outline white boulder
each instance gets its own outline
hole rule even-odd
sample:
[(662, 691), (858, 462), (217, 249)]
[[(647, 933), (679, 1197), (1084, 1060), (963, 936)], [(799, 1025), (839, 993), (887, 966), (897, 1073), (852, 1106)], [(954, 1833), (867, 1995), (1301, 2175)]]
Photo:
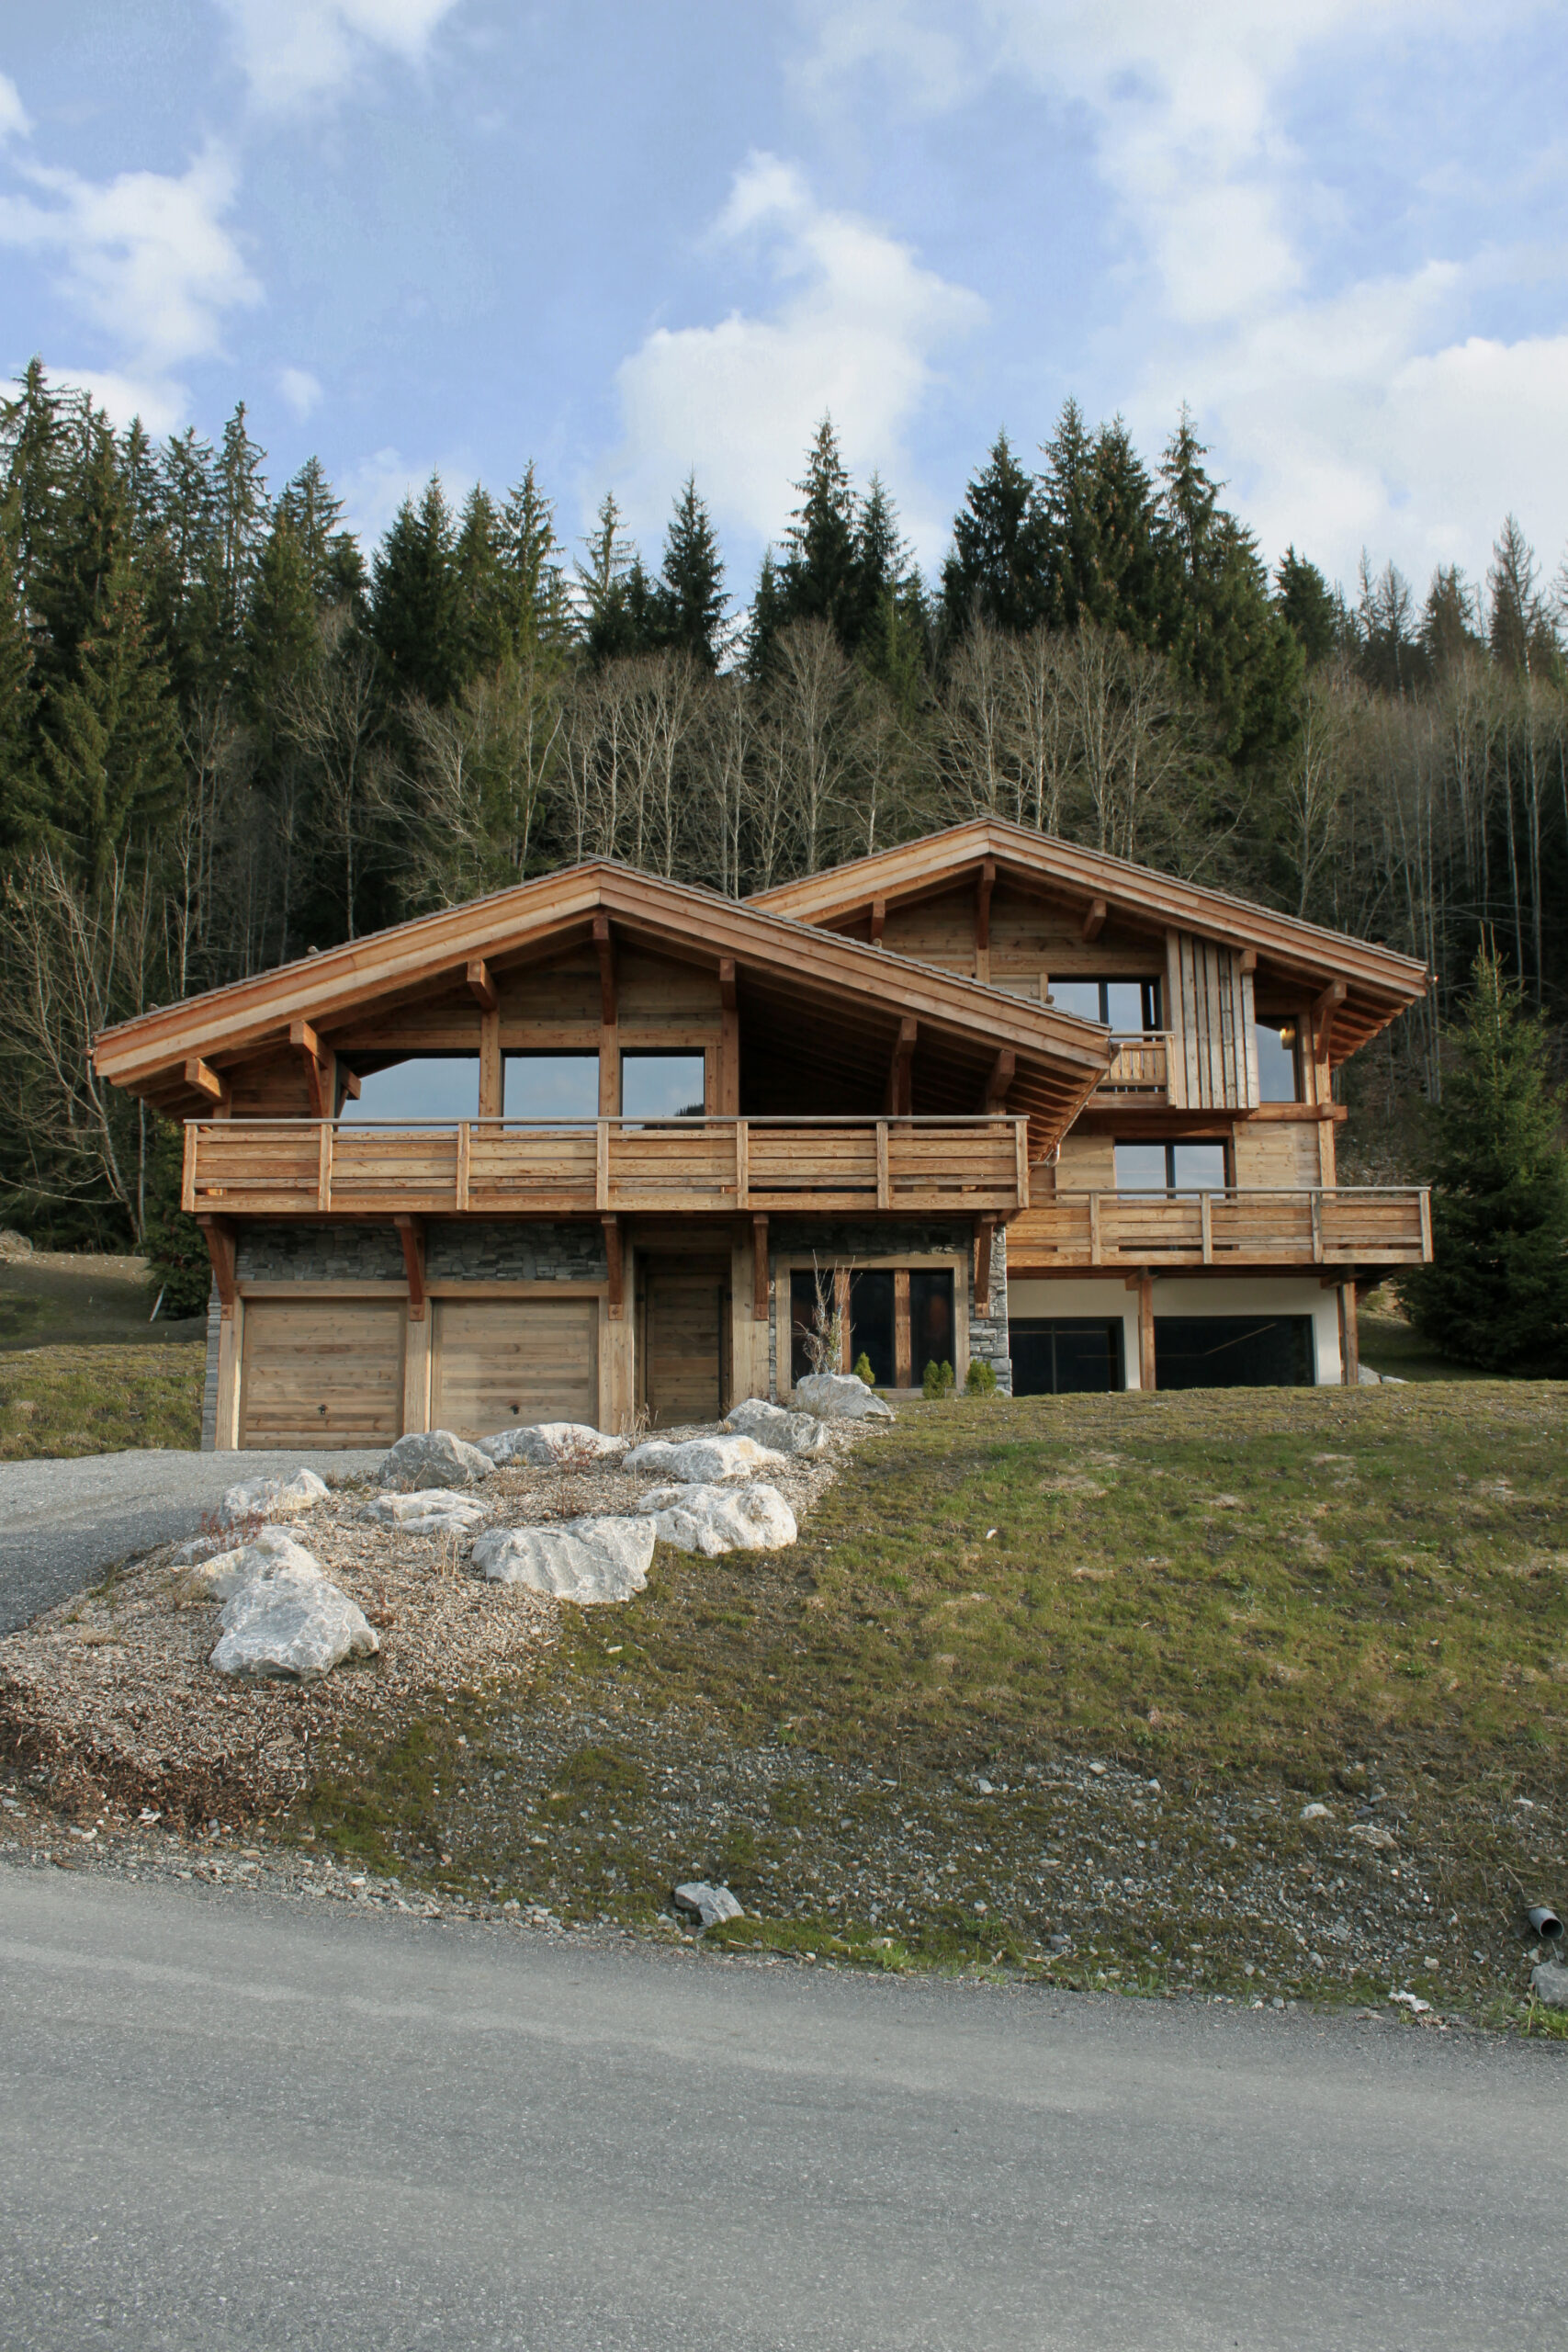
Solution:
[(472, 1550), (473, 1564), (491, 1581), (522, 1584), (535, 1591), (587, 1605), (624, 1601), (645, 1588), (657, 1536), (653, 1518), (604, 1516), (494, 1531), (477, 1539)]
[(312, 1509), (330, 1493), (325, 1481), (303, 1465), (289, 1479), (267, 1478), (239, 1484), (226, 1490), (218, 1517), (227, 1526), (257, 1515), (274, 1517)]
[(1568, 1966), (1554, 1958), (1549, 1958), (1533, 1967), (1531, 1978), (1532, 1988), (1538, 1999), (1546, 2007), (1568, 2009)]
[(784, 1456), (741, 1434), (698, 1438), (680, 1442), (658, 1440), (644, 1442), (626, 1454), (624, 1468), (681, 1483), (712, 1483), (751, 1478), (760, 1469), (784, 1467)]
[(284, 1563), (276, 1572), (245, 1584), (227, 1603), (220, 1621), (224, 1631), (209, 1659), (216, 1669), (228, 1676), (312, 1681), (325, 1675), (350, 1655), (367, 1656), (378, 1650), (378, 1639), (356, 1605), (341, 1589), (319, 1574), (303, 1580)]
[(479, 1449), (495, 1463), (520, 1462), (533, 1467), (580, 1466), (622, 1450), (626, 1440), (608, 1435), (587, 1424), (555, 1422), (513, 1427), (478, 1441)]
[(378, 1496), (361, 1507), (361, 1516), (380, 1525), (398, 1528), (401, 1532), (413, 1534), (470, 1533), (491, 1508), (483, 1499), (438, 1487)]
[(733, 1433), (749, 1437), (760, 1445), (787, 1456), (818, 1453), (826, 1450), (828, 1442), (824, 1423), (814, 1415), (803, 1412), (791, 1412), (765, 1399), (752, 1397), (739, 1403), (725, 1418), (725, 1427)]
[(260, 1578), (277, 1578), (301, 1585), (321, 1577), (322, 1572), (315, 1556), (280, 1527), (264, 1526), (250, 1543), (210, 1556), (190, 1567), (181, 1583), (180, 1591), (185, 1598), (228, 1601), (248, 1585)]
[(808, 1374), (795, 1384), (794, 1396), (806, 1410), (822, 1419), (880, 1419), (892, 1421), (896, 1417), (891, 1407), (854, 1374)]
[(728, 1919), (744, 1917), (743, 1907), (727, 1886), (700, 1882), (677, 1885), (672, 1891), (677, 1908), (697, 1918), (704, 1930)]
[(379, 1484), (414, 1488), (428, 1487), (449, 1489), (469, 1486), (491, 1476), (494, 1464), (485, 1453), (448, 1430), (405, 1433), (388, 1452), (377, 1475)]
[(640, 1498), (643, 1508), (654, 1510), (658, 1537), (682, 1550), (713, 1557), (739, 1550), (770, 1550), (788, 1547), (797, 1541), (798, 1528), (792, 1510), (776, 1488), (761, 1481), (736, 1487), (721, 1487), (698, 1483), (660, 1488)]

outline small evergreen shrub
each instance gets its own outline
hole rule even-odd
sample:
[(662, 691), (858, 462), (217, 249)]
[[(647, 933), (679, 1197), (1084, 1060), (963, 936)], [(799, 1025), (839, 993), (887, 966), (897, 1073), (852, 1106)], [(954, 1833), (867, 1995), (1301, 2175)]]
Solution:
[(875, 1384), (874, 1372), (867, 1353), (863, 1349), (852, 1368), (854, 1376), (869, 1387), (874, 1387)]
[(936, 1399), (953, 1393), (955, 1384), (952, 1363), (945, 1362), (940, 1364), (931, 1360), (926, 1365), (922, 1378), (923, 1394), (927, 1399)]
[(987, 1360), (972, 1357), (968, 1366), (964, 1385), (965, 1393), (970, 1396), (994, 1396), (997, 1392), (997, 1377), (993, 1367)]

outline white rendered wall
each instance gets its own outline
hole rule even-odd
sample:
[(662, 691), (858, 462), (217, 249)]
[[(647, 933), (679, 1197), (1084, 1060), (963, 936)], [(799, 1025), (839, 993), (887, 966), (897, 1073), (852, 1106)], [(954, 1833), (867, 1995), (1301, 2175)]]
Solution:
[[(1155, 1274), (1153, 1298), (1155, 1316), (1309, 1316), (1313, 1323), (1316, 1385), (1339, 1385), (1342, 1379), (1337, 1290), (1323, 1287), (1317, 1277), (1167, 1275)], [(1123, 1329), (1123, 1357), (1128, 1388), (1140, 1385), (1136, 1295), (1118, 1277), (1056, 1280), (1013, 1278), (1009, 1284), (1010, 1317), (1121, 1317)]]

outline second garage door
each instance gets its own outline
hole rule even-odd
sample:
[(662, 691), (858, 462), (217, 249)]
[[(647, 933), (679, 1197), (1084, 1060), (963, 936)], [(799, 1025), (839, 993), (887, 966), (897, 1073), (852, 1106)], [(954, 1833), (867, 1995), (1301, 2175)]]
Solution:
[(434, 1301), (431, 1424), (470, 1439), (539, 1421), (566, 1420), (595, 1424), (598, 1419), (597, 1299)]

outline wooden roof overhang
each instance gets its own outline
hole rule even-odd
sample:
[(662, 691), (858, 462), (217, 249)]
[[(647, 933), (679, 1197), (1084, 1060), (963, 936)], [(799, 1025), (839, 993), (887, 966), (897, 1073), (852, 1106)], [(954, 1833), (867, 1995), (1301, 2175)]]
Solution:
[(618, 937), (712, 969), (732, 961), (742, 1007), (779, 1035), (795, 1026), (808, 1054), (838, 1061), (863, 1080), (886, 1068), (905, 1019), (918, 1023), (919, 1109), (976, 1112), (999, 1053), (1014, 1055), (1008, 1108), (1030, 1115), (1032, 1152), (1047, 1151), (1062, 1136), (1109, 1067), (1111, 1050), (1103, 1029), (1067, 1015), (755, 906), (602, 860), (563, 870), (150, 1012), (99, 1034), (92, 1049), (96, 1071), (175, 1117), (201, 1116), (211, 1102), (189, 1076), (194, 1064), (220, 1076), (249, 1058), (288, 1047), (291, 1025), (303, 1022), (329, 1046), (335, 1033), (364, 1029), (375, 1013), (462, 984), (468, 963), (480, 958), (496, 976), (568, 952), (591, 938), (595, 916), (608, 915)]
[(1334, 1002), (1328, 1057), (1337, 1067), (1427, 993), (1430, 975), (1417, 959), (1001, 820), (984, 817), (754, 896), (747, 904), (834, 930), (866, 919), (876, 900), (890, 908), (949, 892), (994, 860), (996, 878), (1089, 910), (1100, 901), (1122, 922), (1160, 934), (1172, 929), (1256, 955), (1263, 989), (1315, 1001), (1330, 991)]

